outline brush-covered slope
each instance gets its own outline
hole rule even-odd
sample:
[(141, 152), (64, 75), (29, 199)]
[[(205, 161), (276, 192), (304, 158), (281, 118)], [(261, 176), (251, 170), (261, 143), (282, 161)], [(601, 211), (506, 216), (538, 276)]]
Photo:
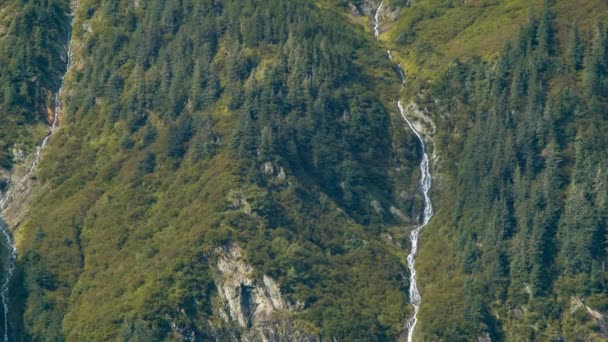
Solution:
[(432, 1), (418, 1), (408, 9), (403, 9), (382, 38), (401, 53), (395, 53), (412, 72), (410, 88), (406, 90), (431, 115), (438, 127), (434, 140), (440, 158), (435, 165), (436, 184), (434, 198), (439, 210), (421, 239), (422, 245), (418, 261), (423, 300), (417, 340), (466, 341), (489, 337), (493, 340), (603, 340), (608, 337), (605, 263), (608, 256), (606, 251), (607, 169), (606, 165), (608, 109), (606, 100), (608, 73), (606, 18), (608, 6), (601, 1), (547, 1), (543, 2), (493, 1), (444, 2), (435, 6)]
[[(438, 213), (422, 233), (417, 265), (422, 301), (415, 341), (527, 340), (602, 340), (608, 336), (606, 288), (607, 179), (608, 45), (608, 6), (603, 0), (549, 1), (497, 0), (386, 0), (379, 14), (381, 35), (374, 41), (370, 22), (381, 1), (307, 0), (236, 1), (82, 0), (73, 3), (73, 67), (67, 75), (59, 130), (45, 149), (26, 219), (13, 228), (19, 244), (18, 268), (11, 285), (11, 334), (13, 340), (257, 340), (398, 340), (411, 313), (407, 296), (407, 231), (418, 220), (422, 203), (415, 184), (419, 177), (417, 143), (395, 111), (397, 98), (418, 103), (421, 115), (437, 129), (422, 130), (433, 155), (433, 200)], [(67, 1), (5, 1), (0, 6), (2, 112), (0, 163), (10, 169), (14, 146), (30, 151), (40, 135), (27, 126), (41, 122), (65, 65), (61, 60), (70, 9)], [(386, 53), (387, 48), (407, 73), (405, 87)]]
[[(37, 172), (40, 184), (28, 218), (19, 226), (20, 251), (17, 277), (13, 281), (13, 336), (26, 340), (168, 340), (184, 338), (211, 339), (235, 338), (257, 324), (246, 317), (256, 317), (260, 305), (249, 305), (261, 290), (250, 283), (279, 284), (281, 293), (289, 308), (268, 319), (287, 322), (302, 336), (334, 337), (342, 340), (395, 339), (401, 332), (408, 313), (403, 241), (389, 236), (420, 210), (416, 192), (416, 154), (413, 137), (407, 137), (401, 122), (392, 123), (399, 81), (383, 52), (366, 32), (357, 29), (333, 6), (323, 8), (310, 1), (80, 1), (75, 5), (72, 46), (75, 59), (66, 79), (60, 129), (52, 138)], [(219, 288), (233, 268), (244, 268), (239, 295), (245, 320), (237, 320)], [(242, 251), (242, 258), (251, 268), (231, 259), (237, 245)]]
[[(59, 87), (59, 77), (65, 70), (65, 56), (64, 47), (68, 37), (68, 17), (64, 11), (67, 1), (25, 2), (7, 0), (0, 3), (0, 168), (11, 170), (15, 158), (19, 162), (26, 154), (34, 149), (35, 145), (46, 133), (43, 125), (48, 119), (52, 119), (52, 113), (49, 109), (52, 105), (52, 92)], [(1, 183), (0, 190), (4, 190), (5, 183)]]

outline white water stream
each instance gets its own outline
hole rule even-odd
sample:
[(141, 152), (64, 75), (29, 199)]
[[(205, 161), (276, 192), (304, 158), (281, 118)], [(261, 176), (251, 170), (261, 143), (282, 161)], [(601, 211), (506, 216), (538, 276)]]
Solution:
[[(397, 64), (397, 70), (401, 78), (402, 82), (402, 86), (406, 85), (405, 84), (406, 76), (404, 71), (402, 70), (401, 63)], [(390, 61), (393, 61), (393, 57), (391, 51), (389, 50), (387, 50), (387, 54)]]
[(379, 36), (379, 16), (383, 6), (383, 1), (382, 0), (379, 6), (376, 10), (373, 21), (374, 27), (373, 26), (374, 34), (374, 35), (377, 39)]
[(411, 243), (412, 245), (410, 253), (407, 257), (408, 266), (410, 273), (410, 279), (409, 294), (411, 303), (414, 308), (414, 313), (407, 323), (408, 333), (408, 342), (411, 342), (413, 338), (413, 333), (418, 320), (417, 317), (422, 298), (421, 298), (417, 283), (415, 266), (418, 249), (418, 243), (420, 232), (429, 222), (433, 215), (433, 208), (429, 193), (432, 185), (432, 177), (430, 171), (429, 157), (426, 151), (424, 141), (419, 133), (405, 115), (405, 111), (401, 102), (402, 101), (398, 101), (398, 107), (401, 115), (420, 142), (422, 148), (423, 156), (420, 166), (421, 174), (420, 184), (424, 199), (424, 211), (422, 223), (413, 230), (410, 234)]
[[(17, 255), (17, 251), (12, 234), (8, 226), (0, 216), (0, 235), (7, 250), (5, 272), (0, 289), (0, 297), (3, 307), (3, 342), (9, 342), (9, 292), (10, 280), (14, 271)], [(42, 151), (46, 146), (50, 138), (55, 132), (58, 124), (58, 120), (61, 109), (61, 103), (60, 99), (64, 86), (65, 77), (70, 69), (72, 57), (71, 42), (72, 20), (73, 15), (69, 13), (69, 26), (67, 38), (67, 48), (65, 60), (66, 66), (66, 70), (61, 79), (60, 87), (55, 94), (53, 101), (53, 118), (49, 127), (49, 131), (37, 148), (33, 161), (26, 175), (21, 179), (20, 184), (30, 179), (35, 170), (40, 162)], [(5, 193), (0, 192), (0, 213), (4, 209), (6, 202), (12, 195), (13, 190), (9, 184)]]
[[(429, 222), (433, 215), (433, 208), (429, 193), (432, 185), (432, 177), (430, 171), (430, 164), (424, 141), (421, 135), (416, 129), (410, 120), (406, 117), (404, 108), (400, 99), (397, 104), (400, 113), (402, 117), (419, 141), (421, 145), (423, 157), (420, 166), (421, 174), (420, 185), (424, 200), (424, 213), (422, 223), (410, 232), (411, 250), (407, 258), (407, 262), (410, 273), (409, 298), (414, 310), (412, 317), (407, 321), (406, 326), (408, 333), (408, 342), (412, 342), (414, 330), (418, 321), (417, 317), (422, 299), (418, 288), (415, 268), (419, 237), (422, 230)], [(379, 38), (379, 18), (383, 5), (383, 0), (376, 10), (373, 21), (374, 37)], [(402, 69), (401, 64), (397, 64), (397, 68), (402, 80), (402, 87), (405, 83), (405, 74)], [(389, 60), (393, 61), (393, 56), (390, 50), (386, 50)]]
[(46, 146), (50, 138), (55, 132), (58, 124), (58, 120), (61, 109), (61, 103), (60, 99), (64, 86), (65, 79), (68, 72), (70, 70), (72, 57), (71, 37), (72, 21), (72, 16), (70, 13), (69, 20), (69, 27), (67, 39), (66, 64), (66, 70), (61, 79), (60, 87), (54, 97), (54, 104), (53, 119), (51, 124), (49, 127), (49, 132), (42, 142), (37, 148), (34, 160), (27, 175), (24, 179), (29, 178), (39, 164), (41, 157), (41, 152)]
[(3, 307), (3, 324), (4, 322), (3, 331), (3, 342), (9, 342), (8, 333), (8, 324), (9, 302), (8, 297), (10, 278), (14, 270), (17, 251), (8, 227), (0, 217), (0, 231), (6, 247), (7, 249), (5, 272), (5, 277), (0, 288), (0, 295)]

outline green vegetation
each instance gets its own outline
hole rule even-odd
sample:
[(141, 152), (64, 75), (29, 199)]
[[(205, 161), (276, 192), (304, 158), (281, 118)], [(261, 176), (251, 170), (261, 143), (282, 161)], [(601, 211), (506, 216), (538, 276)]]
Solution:
[[(577, 26), (558, 26), (552, 6), (547, 4), (505, 47), (494, 64), (478, 59), (452, 63), (445, 74), (436, 81), (422, 100), (430, 112), (447, 114), (437, 137), (438, 146), (445, 160), (441, 198), (436, 220), (424, 239), (420, 262), (425, 301), (421, 314), (421, 339), (466, 340), (488, 333), (495, 339), (520, 340), (576, 339), (583, 336), (587, 339), (599, 340), (607, 337), (584, 307), (574, 312), (573, 301), (579, 300), (601, 311), (604, 307), (607, 275), (603, 267), (606, 260), (608, 169), (605, 158), (607, 131), (608, 30), (599, 22), (592, 30), (581, 32)], [(435, 254), (442, 242), (449, 245), (449, 252)]]
[(31, 126), (41, 123), (45, 123), (52, 110), (52, 92), (57, 90), (59, 77), (65, 70), (65, 45), (68, 34), (68, 17), (65, 15), (68, 1), (62, 0), (52, 1), (31, 1), (23, 4), (19, 1), (4, 1), (0, 6), (0, 168), (11, 169), (13, 162), (12, 150), (16, 147), (30, 152), (44, 134), (41, 128), (37, 129)]
[[(74, 65), (67, 77), (65, 122), (46, 150), (38, 175), (42, 189), (19, 232), (22, 238), (17, 276), (13, 283), (15, 331), (34, 340), (174, 339), (172, 324), (194, 332), (201, 338), (210, 338), (211, 326), (240, 333), (213, 313), (215, 248), (232, 241), (240, 245), (260, 278), (264, 273), (276, 279), (289, 299), (305, 307), (289, 317), (307, 333), (344, 340), (395, 339), (408, 313), (406, 268), (380, 236), (397, 223), (387, 209), (394, 204), (408, 212), (419, 203), (417, 199), (400, 199), (395, 196), (407, 186), (415, 193), (415, 171), (418, 158), (406, 137), (400, 121), (394, 127), (383, 100), (397, 98), (398, 79), (382, 51), (374, 48), (373, 38), (349, 25), (341, 13), (331, 7), (320, 13), (312, 2), (274, 1), (139, 1), (79, 1), (74, 20)], [(375, 199), (384, 209), (377, 212), (370, 203)]]
[[(420, 340), (469, 341), (488, 335), (494, 340), (600, 340), (607, 337), (605, 324), (588, 313), (607, 312), (605, 263), (607, 258), (608, 166), (604, 156), (608, 140), (608, 29), (608, 5), (603, 1), (448, 0), (388, 1), (380, 41), (373, 40), (368, 17), (358, 15), (374, 4), (364, 1), (324, 0), (179, 0), (79, 0), (73, 20), (73, 67), (67, 75), (61, 126), (46, 149), (36, 177), (38, 184), (27, 218), (18, 226), (19, 260), (11, 285), (11, 333), (16, 341), (179, 340), (191, 332), (202, 340), (241, 335), (244, 330), (218, 315), (217, 248), (235, 242), (255, 271), (247, 277), (272, 276), (295, 311), (280, 314), (297, 330), (326, 340), (353, 341), (397, 340), (410, 313), (407, 297), (407, 224), (390, 214), (393, 205), (415, 222), (423, 206), (417, 187), (419, 155), (416, 142), (395, 110), (397, 98), (415, 99), (436, 123), (433, 201), (438, 211), (422, 236), (417, 270), (423, 298), (416, 338)], [(44, 134), (43, 126), (64, 69), (69, 3), (61, 0), (10, 1), (0, 3), (0, 167), (11, 169), (13, 146), (30, 152)], [(407, 72), (407, 86), (401, 89), (399, 75), (386, 57), (386, 47)]]
[(506, 40), (510, 39), (520, 26), (524, 24), (530, 12), (540, 8), (541, 0), (506, 0), (500, 1), (490, 0), (460, 1), (429, 0), (425, 1), (414, 1), (412, 6), (401, 10), (397, 21), (387, 25), (388, 32), (382, 37), (398, 57), (410, 77), (408, 94), (414, 95), (413, 91), (428, 86), (427, 80), (434, 80), (442, 74), (449, 63), (459, 58), (468, 58), (479, 56), (490, 60), (494, 59)]
[[(528, 20), (530, 16), (542, 11), (544, 0), (471, 0), (467, 1), (445, 0), (419, 0), (408, 2), (412, 5), (408, 7), (399, 7), (398, 1), (390, 1), (392, 5), (399, 9), (399, 15), (394, 22), (386, 18), (381, 27), (386, 31), (380, 38), (393, 53), (394, 57), (401, 63), (408, 76), (408, 85), (405, 90), (405, 95), (409, 98), (416, 96), (419, 90), (428, 88), (430, 83), (441, 77), (451, 63), (458, 59), (465, 60), (480, 56), (483, 60), (495, 62), (505, 42), (511, 39)], [(552, 5), (558, 15), (556, 19), (559, 27), (567, 27), (576, 25), (581, 32), (590, 32), (596, 22), (608, 20), (607, 3), (602, 0), (568, 1), (564, 0), (554, 0)], [(569, 30), (556, 30), (560, 40), (567, 38)]]

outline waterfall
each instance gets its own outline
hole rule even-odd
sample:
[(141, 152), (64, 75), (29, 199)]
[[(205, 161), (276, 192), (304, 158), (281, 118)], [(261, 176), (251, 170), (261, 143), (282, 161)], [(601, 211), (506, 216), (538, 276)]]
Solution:
[[(0, 288), (0, 295), (3, 307), (3, 322), (4, 324), (3, 329), (4, 333), (3, 340), (5, 342), (9, 341), (8, 333), (9, 307), (9, 300), (8, 296), (10, 279), (14, 270), (17, 253), (16, 247), (12, 238), (8, 227), (0, 217), (0, 230), (3, 242), (8, 251), (6, 258), (6, 262), (5, 277)], [(0, 197), (2, 197), (1, 193)]]
[(58, 124), (58, 120), (61, 108), (61, 103), (60, 99), (64, 86), (65, 79), (68, 72), (70, 70), (72, 57), (71, 37), (72, 19), (71, 13), (69, 16), (69, 27), (67, 39), (66, 64), (66, 71), (62, 76), (60, 86), (53, 99), (53, 119), (51, 124), (49, 127), (49, 133), (45, 137), (40, 145), (37, 147), (34, 160), (24, 180), (30, 177), (35, 170), (39, 163), (41, 158), (41, 152), (46, 146), (50, 138), (55, 132)]
[[(17, 251), (15, 243), (8, 225), (0, 218), (0, 235), (3, 242), (8, 250), (8, 254), (6, 257), (6, 266), (4, 278), (0, 287), (0, 297), (3, 307), (3, 320), (4, 324), (3, 328), (4, 332), (3, 337), (3, 342), (9, 342), (9, 293), (10, 281), (16, 265)], [(64, 86), (65, 79), (68, 72), (70, 70), (72, 57), (71, 42), (72, 20), (74, 14), (68, 14), (69, 22), (67, 38), (67, 48), (65, 60), (66, 64), (66, 68), (65, 72), (62, 76), (60, 86), (53, 99), (53, 119), (49, 127), (49, 131), (37, 148), (31, 165), (26, 175), (21, 179), (20, 184), (30, 179), (35, 170), (40, 162), (42, 151), (46, 146), (51, 136), (55, 133), (58, 123), (58, 119), (61, 109), (61, 104), (60, 99)], [(13, 189), (8, 189), (3, 194), (0, 190), (0, 213), (4, 208), (7, 201), (11, 198)]]
[(373, 26), (374, 33), (374, 35), (377, 39), (379, 36), (379, 18), (380, 12), (383, 6), (383, 1), (381, 1), (381, 2), (375, 13), (373, 21), (374, 27)]
[[(419, 141), (421, 146), (423, 156), (420, 165), (421, 175), (420, 186), (424, 199), (424, 213), (422, 223), (410, 232), (411, 250), (407, 257), (407, 262), (410, 275), (409, 297), (414, 310), (412, 317), (407, 321), (406, 326), (408, 333), (408, 342), (412, 342), (413, 338), (413, 333), (418, 321), (417, 317), (422, 299), (418, 287), (417, 282), (415, 265), (418, 246), (419, 236), (422, 230), (429, 222), (433, 215), (433, 208), (429, 193), (432, 185), (432, 177), (430, 171), (430, 163), (425, 144), (421, 135), (415, 128), (411, 121), (406, 117), (404, 107), (399, 99), (397, 106), (402, 117)], [(383, 0), (376, 11), (373, 21), (374, 29), (373, 27), (375, 37), (378, 38), (379, 34), (379, 14), (383, 6)], [(399, 62), (397, 69), (401, 77), (403, 87), (405, 84), (405, 74)], [(390, 61), (393, 61), (393, 56), (390, 50), (387, 50), (387, 54)]]
[[(399, 63), (396, 67), (397, 71), (399, 74), (401, 78), (402, 82), (402, 86), (406, 85), (405, 84), (406, 76), (401, 66), (401, 63)], [(393, 57), (391, 51), (389, 50), (387, 50), (387, 55), (390, 61), (393, 61)]]
[(400, 75), (402, 82), (402, 86), (405, 86), (405, 82), (406, 78), (405, 72), (402, 69), (401, 64), (400, 62), (397, 66), (397, 69)]
[(405, 111), (401, 102), (402, 101), (398, 101), (398, 108), (402, 117), (419, 140), (422, 148), (423, 156), (420, 166), (421, 174), (420, 185), (424, 200), (424, 211), (422, 223), (413, 230), (410, 234), (411, 245), (412, 244), (410, 253), (407, 257), (407, 261), (410, 274), (410, 282), (409, 291), (410, 301), (414, 308), (414, 313), (407, 323), (408, 333), (408, 342), (412, 341), (415, 327), (417, 323), (417, 317), (421, 302), (421, 298), (417, 283), (415, 265), (418, 248), (418, 243), (420, 232), (428, 223), (433, 215), (433, 208), (429, 193), (432, 185), (432, 177), (430, 171), (429, 157), (425, 147), (424, 141), (419, 133), (405, 115)]

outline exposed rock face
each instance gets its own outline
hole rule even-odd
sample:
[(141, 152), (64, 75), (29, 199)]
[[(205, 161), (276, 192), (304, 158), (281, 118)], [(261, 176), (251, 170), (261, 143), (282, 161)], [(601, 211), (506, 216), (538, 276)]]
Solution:
[(406, 216), (397, 208), (395, 206), (391, 206), (389, 209), (389, 210), (393, 216), (399, 219), (404, 222), (411, 222), (411, 220)]
[(587, 305), (586, 305), (582, 299), (575, 297), (571, 297), (570, 304), (570, 314), (573, 314), (580, 309), (584, 309), (589, 317), (596, 323), (599, 328), (598, 333), (602, 339), (608, 339), (608, 319), (607, 315), (603, 314)]
[(317, 341), (316, 337), (300, 332), (289, 319), (289, 315), (296, 308), (282, 296), (279, 285), (271, 278), (265, 275), (260, 279), (253, 277), (254, 268), (242, 260), (242, 251), (236, 244), (230, 244), (227, 246), (216, 249), (217, 257), (216, 267), (219, 272), (215, 280), (222, 307), (216, 309), (217, 314), (227, 323), (235, 323), (241, 328), (240, 336), (231, 334), (230, 339), (244, 341)]
[(492, 342), (492, 340), (488, 332), (484, 334), (477, 337), (477, 342)]
[(359, 16), (361, 15), (358, 9), (354, 4), (351, 3), (349, 4), (351, 15), (355, 16)]
[(286, 310), (287, 306), (281, 295), (279, 287), (271, 278), (264, 275), (262, 281), (256, 280), (252, 278), (253, 268), (242, 260), (241, 250), (235, 245), (231, 245), (226, 248), (222, 248), (217, 264), (217, 269), (221, 272), (222, 277), (217, 285), (221, 296), (225, 301), (227, 312), (227, 317), (236, 322), (242, 327), (247, 328), (264, 321), (271, 319), (274, 312), (278, 310)]
[(420, 108), (416, 102), (412, 101), (405, 108), (405, 114), (408, 118), (414, 127), (421, 135), (424, 140), (427, 147), (431, 153), (430, 157), (434, 165), (438, 165), (438, 156), (436, 153), (434, 141), (432, 137), (436, 133), (437, 129), (436, 125), (429, 115)]
[[(14, 234), (20, 224), (27, 215), (30, 203), (32, 199), (32, 192), (38, 183), (36, 176), (36, 170), (41, 157), (38, 152), (34, 151), (27, 153), (23, 150), (19, 148), (13, 148), (12, 151), (15, 164), (12, 170), (4, 170), (0, 171), (0, 190), (3, 196), (0, 202), (0, 211), (4, 219)], [(49, 130), (45, 139), (41, 142), (39, 148), (44, 148), (48, 138), (52, 135), (55, 130), (54, 124)], [(50, 125), (53, 120), (54, 111), (58, 108), (47, 108), (48, 121)], [(72, 0), (70, 3), (71, 12), (74, 13), (78, 5), (78, 0)], [(65, 55), (61, 56), (63, 62), (69, 63), (68, 58), (73, 57), (69, 52)], [(69, 38), (68, 47), (72, 44), (71, 35)], [(63, 77), (62, 79), (62, 88), (63, 86)]]
[(366, 0), (362, 1), (358, 8), (359, 10), (358, 12), (370, 17), (373, 16), (375, 11), (379, 5), (381, 0)]
[(26, 215), (31, 199), (30, 194), (37, 183), (37, 179), (29, 171), (33, 162), (33, 154), (27, 157), (23, 157), (26, 161), (15, 165), (12, 171), (2, 170), (0, 173), (0, 190), (3, 196), (0, 202), (0, 210), (4, 219), (7, 223), (12, 231), (14, 232)]
[(435, 124), (431, 117), (429, 116), (420, 109), (416, 102), (411, 101), (405, 108), (405, 113), (408, 118), (411, 122), (414, 127), (423, 137), (426, 143), (433, 143), (432, 136), (436, 133), (437, 129)]
[(287, 178), (286, 172), (283, 167), (272, 162), (268, 161), (268, 162), (263, 163), (262, 168), (263, 173), (271, 179), (273, 183), (277, 184), (281, 184), (285, 182)]
[(381, 214), (383, 211), (383, 209), (379, 201), (377, 200), (372, 200), (370, 203), (370, 204), (374, 210), (376, 214)]
[[(369, 17), (373, 17), (381, 2), (381, 0), (365, 0), (360, 4), (358, 9), (351, 4), (351, 7), (355, 7), (358, 11), (350, 10), (353, 15), (360, 13)], [(398, 17), (400, 12), (400, 8), (392, 6), (388, 0), (384, 0), (383, 6), (379, 14), (380, 19), (381, 22), (386, 21), (395, 21)], [(409, 2), (405, 5), (409, 6)]]
[(197, 341), (195, 332), (186, 328), (182, 328), (178, 326), (175, 322), (171, 322), (170, 324), (171, 328), (171, 336), (173, 340), (181, 342), (187, 342), (185, 341), (192, 342)]
[(12, 151), (13, 156), (13, 160), (18, 163), (22, 162), (25, 160), (26, 156), (25, 152), (21, 149), (17, 148), (13, 148)]
[(232, 210), (241, 210), (248, 214), (252, 214), (252, 209), (251, 205), (247, 200), (242, 192), (237, 190), (235, 190), (228, 194), (227, 198), (229, 202), (229, 208)]

